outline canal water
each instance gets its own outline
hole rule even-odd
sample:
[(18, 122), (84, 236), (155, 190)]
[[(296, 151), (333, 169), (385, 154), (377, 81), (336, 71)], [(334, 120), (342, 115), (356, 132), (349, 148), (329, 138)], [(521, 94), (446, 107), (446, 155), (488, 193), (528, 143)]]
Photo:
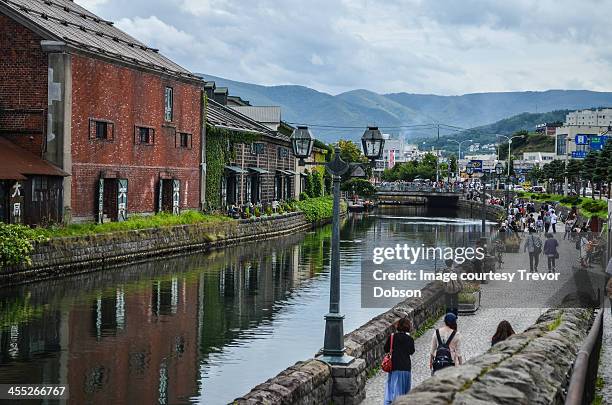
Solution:
[[(0, 289), (0, 384), (64, 384), (69, 386), (70, 404), (226, 404), (297, 361), (309, 358), (322, 346), (324, 326), (323, 316), (328, 308), (331, 227), (327, 226), (314, 231), (202, 253), (132, 265), (19, 287)], [(378, 308), (361, 308), (360, 297), (361, 248), (366, 240), (378, 239), (386, 242), (437, 243), (441, 247), (450, 235), (470, 235), (480, 227), (479, 221), (457, 218), (455, 212), (429, 211), (424, 207), (380, 210), (368, 215), (348, 215), (341, 228), (341, 310), (345, 315), (345, 332), (353, 330), (385, 310)], [(431, 269), (441, 264), (429, 263)]]

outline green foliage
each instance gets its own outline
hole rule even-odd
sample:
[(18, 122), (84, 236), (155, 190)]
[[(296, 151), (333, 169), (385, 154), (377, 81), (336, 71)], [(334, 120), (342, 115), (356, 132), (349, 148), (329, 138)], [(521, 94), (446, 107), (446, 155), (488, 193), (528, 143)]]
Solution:
[(304, 192), (310, 199), (310, 197), (314, 197), (314, 186), (312, 173), (308, 173), (305, 179), (305, 185)]
[(573, 205), (571, 206), (575, 205), (577, 206), (581, 204), (583, 200), (582, 199), (581, 197), (577, 196), (566, 196), (559, 200), (561, 204)]
[(385, 181), (395, 181), (397, 180), (412, 181), (416, 178), (435, 180), (436, 174), (436, 164), (437, 160), (435, 155), (428, 153), (418, 162), (414, 160), (408, 162), (395, 164), (393, 168), (385, 170), (382, 175), (382, 179)]
[(254, 214), (256, 217), (260, 217), (261, 216), (261, 212), (259, 207), (257, 206), (255, 206), (254, 210)]
[(41, 242), (48, 239), (46, 235), (40, 230), (31, 228), (23, 225), (13, 224), (7, 224), (0, 222), (0, 269), (5, 267), (31, 263), (30, 253), (34, 250), (33, 242)]
[(247, 218), (249, 218), (251, 215), (250, 207), (248, 206), (247, 206), (244, 211)]
[(299, 211), (303, 212), (307, 220), (311, 222), (315, 222), (331, 218), (333, 214), (333, 198), (329, 195), (324, 197), (312, 198), (297, 202), (296, 207)]
[(234, 146), (238, 143), (250, 143), (255, 141), (260, 137), (256, 134), (237, 132), (217, 128), (207, 125), (206, 130), (206, 158), (207, 166), (206, 175), (206, 194), (207, 208), (213, 210), (217, 210), (221, 208), (221, 190), (222, 178), (224, 177), (225, 167), (234, 157)]
[(267, 216), (271, 216), (273, 212), (272, 213), (272, 209), (271, 206), (268, 205), (267, 207), (266, 205), (265, 212)]
[(183, 211), (180, 215), (175, 215), (165, 212), (147, 216), (134, 215), (122, 222), (110, 222), (101, 224), (91, 223), (72, 224), (64, 227), (54, 227), (36, 230), (48, 237), (58, 237), (88, 235), (106, 233), (124, 231), (165, 227), (169, 226), (193, 224), (204, 223), (214, 223), (232, 221), (228, 216), (204, 214), (198, 211)]
[(376, 193), (376, 189), (374, 185), (369, 181), (365, 179), (358, 178), (354, 178), (342, 183), (341, 188), (342, 191), (351, 192), (358, 195), (362, 197), (368, 198), (372, 196)]
[(582, 206), (583, 209), (591, 213), (594, 213), (602, 211), (607, 211), (607, 201), (599, 200), (588, 200), (583, 203)]
[(305, 192), (301, 192), (299, 195), (299, 200), (301, 201), (305, 200), (309, 198), (308, 194)]
[(476, 299), (472, 293), (462, 292), (461, 291), (458, 295), (458, 301), (459, 303), (470, 304), (474, 304), (476, 301)]
[(311, 173), (312, 179), (313, 189), (313, 193), (312, 197), (319, 197), (323, 196), (323, 180), (322, 176), (319, 171), (314, 171)]

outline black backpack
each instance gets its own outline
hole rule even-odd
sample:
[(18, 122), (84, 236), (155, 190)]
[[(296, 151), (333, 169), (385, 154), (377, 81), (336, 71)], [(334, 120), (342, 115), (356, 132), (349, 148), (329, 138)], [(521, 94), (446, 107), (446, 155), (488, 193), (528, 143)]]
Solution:
[(436, 329), (436, 334), (438, 345), (433, 362), (433, 370), (437, 371), (450, 366), (454, 366), (451, 351), (449, 346), (457, 331), (453, 331), (445, 343), (442, 342), (440, 334), (438, 329)]

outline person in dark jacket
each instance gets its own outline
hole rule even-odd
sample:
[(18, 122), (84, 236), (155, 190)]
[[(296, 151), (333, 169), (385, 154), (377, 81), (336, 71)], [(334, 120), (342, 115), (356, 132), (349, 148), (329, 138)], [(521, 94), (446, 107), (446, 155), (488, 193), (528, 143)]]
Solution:
[[(391, 404), (397, 397), (407, 394), (411, 388), (411, 360), (410, 356), (415, 353), (414, 339), (410, 336), (411, 322), (406, 318), (401, 318), (396, 324), (396, 328), (397, 332), (389, 336), (384, 346), (385, 353), (391, 352), (392, 370), (388, 375), (385, 391), (385, 405)], [(393, 346), (391, 349), (391, 336), (393, 337)]]
[(555, 261), (559, 256), (559, 252), (558, 254), (557, 248), (559, 244), (557, 240), (552, 237), (554, 236), (550, 233), (546, 233), (546, 241), (544, 242), (543, 253), (547, 256), (548, 272), (556, 272), (556, 266)]

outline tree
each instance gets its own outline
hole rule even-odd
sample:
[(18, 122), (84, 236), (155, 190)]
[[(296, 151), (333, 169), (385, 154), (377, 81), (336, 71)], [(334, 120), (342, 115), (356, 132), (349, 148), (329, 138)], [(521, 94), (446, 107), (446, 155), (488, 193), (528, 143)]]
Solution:
[(313, 197), (319, 197), (323, 196), (323, 180), (321, 175), (319, 171), (315, 170), (314, 170), (312, 174), (312, 185), (313, 183), (312, 191)]
[[(592, 184), (597, 181), (597, 176), (596, 169), (597, 167), (598, 153), (594, 151), (590, 151), (587, 155), (583, 162), (583, 168), (582, 173), (584, 174), (581, 176)], [(586, 196), (586, 183), (583, 188), (583, 196)]]
[(342, 184), (341, 191), (351, 192), (359, 196), (367, 198), (372, 196), (376, 193), (376, 189), (374, 185), (365, 179), (357, 178), (353, 178)]
[(582, 169), (582, 161), (575, 159), (570, 159), (567, 163), (566, 167), (565, 174), (568, 179), (568, 181), (573, 189), (579, 192), (580, 188), (580, 180)]
[(313, 178), (311, 173), (307, 173), (307, 175), (305, 179), (305, 187), (304, 191), (308, 196), (312, 198), (314, 195), (314, 191)]

